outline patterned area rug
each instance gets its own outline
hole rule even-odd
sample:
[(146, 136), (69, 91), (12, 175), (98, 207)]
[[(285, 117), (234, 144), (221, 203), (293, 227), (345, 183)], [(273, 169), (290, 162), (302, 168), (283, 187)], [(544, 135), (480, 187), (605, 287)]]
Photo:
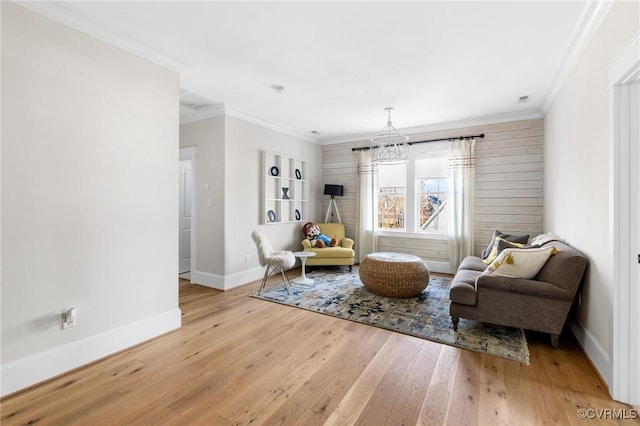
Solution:
[(529, 360), (529, 351), (523, 330), (514, 328), (486, 324), (460, 318), (458, 332), (454, 332), (449, 314), (449, 278), (432, 276), (427, 287), (420, 296), (406, 299), (380, 297), (370, 292), (361, 284), (356, 266), (352, 273), (338, 269), (317, 270), (306, 274), (316, 282), (310, 285), (293, 284), (290, 296), (282, 284), (269, 285), (261, 294), (251, 293), (252, 297), (325, 314), (406, 334), (437, 342), (528, 364)]

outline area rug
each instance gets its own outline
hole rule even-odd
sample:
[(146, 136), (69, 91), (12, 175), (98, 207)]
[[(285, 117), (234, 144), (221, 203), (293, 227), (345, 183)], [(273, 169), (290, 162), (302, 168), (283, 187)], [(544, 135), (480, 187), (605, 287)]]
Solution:
[(529, 364), (529, 352), (524, 332), (520, 329), (487, 324), (460, 318), (457, 332), (453, 331), (451, 320), (449, 314), (449, 289), (451, 278), (432, 276), (427, 287), (420, 296), (403, 299), (378, 296), (368, 291), (362, 284), (356, 266), (352, 273), (338, 269), (317, 270), (306, 274), (315, 281), (312, 285), (293, 284), (290, 296), (282, 284), (269, 285), (261, 294), (253, 293), (249, 296), (365, 324), (457, 347), (519, 362), (525, 364)]

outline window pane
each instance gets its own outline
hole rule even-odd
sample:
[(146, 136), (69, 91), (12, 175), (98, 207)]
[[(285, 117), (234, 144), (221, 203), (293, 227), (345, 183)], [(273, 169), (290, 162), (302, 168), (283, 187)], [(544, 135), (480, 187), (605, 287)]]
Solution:
[(442, 153), (437, 156), (433, 156), (430, 158), (423, 159), (419, 159), (415, 160), (415, 178), (425, 178), (443, 176), (447, 176), (447, 164), (446, 153)]
[(446, 178), (419, 178), (416, 183), (418, 203), (418, 230), (429, 232), (446, 232), (447, 220), (446, 202), (447, 192), (447, 182)]
[(398, 165), (380, 165), (378, 168), (378, 185), (380, 188), (393, 187), (406, 187), (407, 171), (407, 164), (400, 164)]
[(383, 188), (379, 188), (378, 203), (378, 228), (389, 229), (405, 229), (405, 217), (406, 187), (385, 187)]

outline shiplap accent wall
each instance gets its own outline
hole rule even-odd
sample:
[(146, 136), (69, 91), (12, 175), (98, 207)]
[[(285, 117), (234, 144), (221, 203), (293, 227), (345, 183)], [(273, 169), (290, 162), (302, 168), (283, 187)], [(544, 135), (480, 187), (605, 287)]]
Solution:
[[(410, 135), (412, 141), (485, 133), (485, 138), (477, 139), (476, 148), (475, 242), (475, 254), (479, 255), (488, 243), (494, 229), (509, 233), (537, 235), (542, 232), (543, 200), (542, 196), (543, 174), (542, 149), (543, 119), (528, 120), (484, 125)], [(347, 236), (355, 236), (356, 223), (357, 181), (356, 169), (357, 155), (351, 148), (370, 145), (369, 140), (323, 146), (322, 171), (323, 183), (344, 185), (344, 196), (336, 199)], [(386, 236), (378, 238), (378, 250), (413, 253), (428, 261), (448, 262), (447, 240), (426, 240), (411, 238)], [(328, 208), (329, 196), (323, 196), (323, 213)], [(320, 222), (324, 220), (324, 216), (315, 221)]]

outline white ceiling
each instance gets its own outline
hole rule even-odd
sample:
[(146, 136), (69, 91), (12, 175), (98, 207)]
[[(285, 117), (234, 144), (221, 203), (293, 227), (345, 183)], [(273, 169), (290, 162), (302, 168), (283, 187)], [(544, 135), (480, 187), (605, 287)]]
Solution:
[[(180, 111), (183, 123), (220, 109), (279, 127), (303, 137), (323, 143), (351, 139), (380, 131), (386, 122), (385, 106), (396, 107), (391, 117), (397, 129), (427, 128), (447, 123), (542, 115), (555, 95), (570, 57), (592, 19), (593, 3), (584, 1), (414, 2), (162, 2), (137, 1), (121, 2), (73, 2), (20, 2), (21, 5), (179, 72), (184, 104)], [(271, 85), (284, 85), (284, 93), (278, 94)], [(529, 102), (517, 103), (520, 96), (529, 95)], [(207, 107), (206, 100), (221, 104)]]

